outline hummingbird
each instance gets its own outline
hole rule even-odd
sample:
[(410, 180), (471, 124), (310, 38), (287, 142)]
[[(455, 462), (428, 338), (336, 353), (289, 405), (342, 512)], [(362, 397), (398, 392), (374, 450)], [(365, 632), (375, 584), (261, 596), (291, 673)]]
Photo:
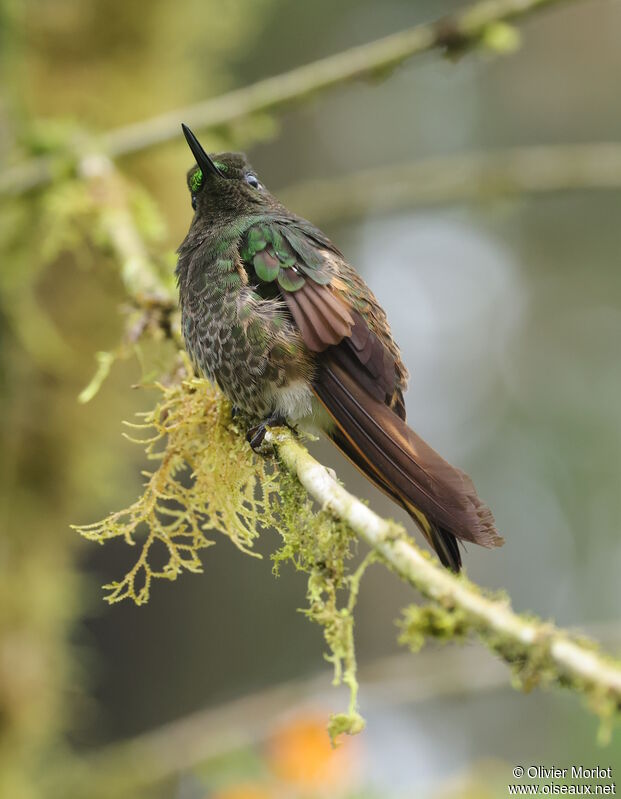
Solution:
[(409, 376), (381, 305), (356, 270), (323, 232), (285, 207), (270, 193), (242, 153), (208, 154), (186, 124), (181, 127), (196, 163), (186, 175), (194, 213), (189, 230), (178, 250), (177, 275), (185, 346), (198, 371), (220, 387), (235, 408), (257, 422), (247, 433), (248, 442), (258, 450), (268, 427), (286, 424), (294, 428), (321, 430), (370, 481), (407, 511), (444, 566), (457, 573), (463, 564), (458, 542), (473, 542), (489, 548), (502, 545), (491, 510), (478, 496), (472, 481), (464, 472), (448, 463), (407, 425), (404, 397)]

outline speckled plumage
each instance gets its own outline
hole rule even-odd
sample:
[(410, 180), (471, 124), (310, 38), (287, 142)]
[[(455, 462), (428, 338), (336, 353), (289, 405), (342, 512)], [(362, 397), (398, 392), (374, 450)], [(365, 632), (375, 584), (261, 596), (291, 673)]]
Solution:
[(177, 270), (185, 345), (199, 371), (217, 383), (235, 406), (260, 420), (285, 420), (292, 425), (309, 420), (320, 426), (362, 472), (408, 511), (445, 564), (458, 572), (461, 562), (457, 538), (495, 547), (501, 543), (490, 510), (478, 497), (470, 478), (440, 457), (406, 425), (403, 395), (409, 379), (384, 313), (373, 293), (332, 242), (309, 222), (288, 211), (261, 184), (243, 155), (223, 152), (212, 160), (187, 128), (183, 130), (198, 163), (187, 175), (195, 214), (189, 231), (180, 248)]
[(310, 380), (313, 367), (304, 354), (301, 337), (287, 316), (284, 302), (279, 298), (262, 299), (254, 289), (240, 259), (240, 247), (242, 232), (239, 227), (233, 231), (216, 231), (198, 241), (193, 237), (180, 248), (178, 269), (183, 331), (187, 349), (200, 371), (218, 384), (236, 406), (250, 414), (262, 418), (273, 412), (275, 392), (296, 379)]

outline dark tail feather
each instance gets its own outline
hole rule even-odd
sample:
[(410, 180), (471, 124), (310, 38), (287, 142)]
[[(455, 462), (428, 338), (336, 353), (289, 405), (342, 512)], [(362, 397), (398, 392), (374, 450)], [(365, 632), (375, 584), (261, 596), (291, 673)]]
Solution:
[(458, 544), (458, 539), (448, 531), (430, 524), (430, 542), (438, 556), (442, 564), (456, 573), (460, 572), (462, 565), (461, 555)]
[(449, 464), (412, 431), (389, 407), (360, 388), (351, 376), (337, 364), (325, 359), (313, 387), (316, 395), (337, 425), (330, 434), (335, 444), (371, 481), (405, 508), (415, 521), (445, 566), (457, 572), (462, 564), (457, 539), (471, 541), (487, 547), (497, 546), (503, 543), (495, 528), (492, 512), (478, 497), (472, 481), (465, 473)]
[(410, 515), (416, 524), (422, 531), (437, 554), (442, 564), (456, 573), (460, 571), (462, 564), (461, 555), (456, 537), (449, 532), (435, 526), (427, 520), (429, 527), (428, 531), (424, 529), (419, 515), (414, 514), (408, 506), (396, 492), (373, 471), (369, 470), (369, 465), (338, 427), (328, 434), (335, 445), (363, 474), (381, 490), (403, 507)]

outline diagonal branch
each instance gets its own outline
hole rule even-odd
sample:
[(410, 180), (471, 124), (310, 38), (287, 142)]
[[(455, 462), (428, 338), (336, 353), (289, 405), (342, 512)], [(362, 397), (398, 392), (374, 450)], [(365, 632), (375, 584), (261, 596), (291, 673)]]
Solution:
[[(102, 136), (100, 145), (113, 158), (137, 152), (176, 139), (179, 135), (179, 125), (182, 120), (201, 131), (217, 129), (258, 113), (273, 112), (343, 84), (359, 79), (380, 77), (390, 72), (412, 56), (437, 49), (460, 54), (484, 40), (495, 24), (514, 20), (546, 7), (568, 2), (568, 0), (481, 0), (463, 10), (434, 22), (420, 25), (350, 49), (220, 96), (114, 130)], [(17, 194), (51, 182), (55, 174), (54, 160), (42, 158), (17, 165), (0, 175), (0, 196)], [(504, 49), (492, 36), (487, 36), (487, 46)]]
[(590, 697), (600, 713), (610, 715), (621, 708), (621, 663), (601, 654), (592, 642), (574, 638), (567, 632), (541, 620), (515, 614), (506, 598), (491, 598), (466, 579), (452, 575), (419, 549), (406, 535), (404, 529), (396, 523), (382, 519), (358, 499), (346, 491), (330, 474), (290, 433), (280, 430), (268, 432), (266, 439), (275, 446), (282, 461), (288, 470), (295, 474), (312, 497), (346, 523), (402, 578), (439, 606), (450, 612), (459, 614), (466, 629), (476, 632), (485, 643), (518, 671), (518, 676), (528, 675), (530, 682), (541, 680), (569, 687)]

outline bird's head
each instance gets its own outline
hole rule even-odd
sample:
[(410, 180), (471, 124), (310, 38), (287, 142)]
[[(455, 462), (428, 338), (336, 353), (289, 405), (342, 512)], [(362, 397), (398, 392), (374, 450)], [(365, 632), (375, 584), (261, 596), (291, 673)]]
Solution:
[(216, 217), (235, 217), (241, 215), (259, 213), (263, 210), (268, 210), (276, 206), (277, 202), (267, 190), (259, 179), (243, 153), (223, 153), (211, 156), (206, 153), (196, 137), (186, 125), (181, 125), (187, 142), (196, 160), (196, 165), (188, 171), (187, 182), (196, 219), (208, 222)]

